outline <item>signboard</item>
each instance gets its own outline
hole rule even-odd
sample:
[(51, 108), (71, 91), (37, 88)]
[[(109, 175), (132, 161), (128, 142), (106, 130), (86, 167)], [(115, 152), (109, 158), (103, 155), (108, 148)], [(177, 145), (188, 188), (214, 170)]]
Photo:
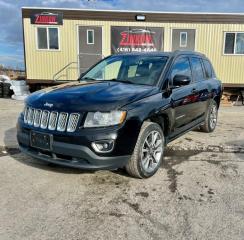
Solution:
[(144, 52), (161, 51), (163, 47), (163, 28), (155, 27), (136, 27), (116, 26), (112, 26), (111, 29), (111, 51), (112, 53), (135, 52)]
[(61, 13), (54, 13), (42, 12), (44, 13), (40, 13), (32, 14), (31, 17), (31, 24), (35, 24), (52, 25), (62, 25), (63, 23), (63, 14)]

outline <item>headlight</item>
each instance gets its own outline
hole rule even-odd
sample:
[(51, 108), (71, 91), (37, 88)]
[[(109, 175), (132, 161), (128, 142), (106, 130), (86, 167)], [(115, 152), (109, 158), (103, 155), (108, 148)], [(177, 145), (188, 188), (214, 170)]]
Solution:
[(126, 116), (126, 112), (124, 111), (113, 111), (109, 112), (88, 112), (84, 125), (85, 128), (94, 127), (103, 127), (116, 125), (120, 124), (124, 122)]

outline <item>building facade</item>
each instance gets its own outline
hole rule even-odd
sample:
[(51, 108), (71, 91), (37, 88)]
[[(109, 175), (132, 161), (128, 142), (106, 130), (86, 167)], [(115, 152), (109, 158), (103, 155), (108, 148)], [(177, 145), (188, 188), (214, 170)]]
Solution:
[(223, 82), (226, 87), (244, 87), (244, 14), (182, 13), (143, 12), (92, 10), (40, 8), (22, 8), (22, 15), (26, 71), (28, 83), (52, 83), (58, 80), (74, 80), (89, 67), (102, 58), (118, 52), (153, 51), (192, 50), (204, 53), (212, 62), (218, 76)]

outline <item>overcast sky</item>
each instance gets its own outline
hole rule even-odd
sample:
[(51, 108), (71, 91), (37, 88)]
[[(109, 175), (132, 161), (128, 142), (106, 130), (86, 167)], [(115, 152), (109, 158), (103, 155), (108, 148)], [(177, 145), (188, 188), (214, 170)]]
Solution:
[(21, 7), (26, 6), (51, 7), (87, 8), (106, 9), (142, 10), (165, 11), (190, 12), (244, 12), (244, 0), (183, 0), (119, 0), (92, 0), (88, 1), (84, 0), (0, 0), (0, 63), (9, 66), (23, 68), (23, 50), (22, 37), (21, 14)]

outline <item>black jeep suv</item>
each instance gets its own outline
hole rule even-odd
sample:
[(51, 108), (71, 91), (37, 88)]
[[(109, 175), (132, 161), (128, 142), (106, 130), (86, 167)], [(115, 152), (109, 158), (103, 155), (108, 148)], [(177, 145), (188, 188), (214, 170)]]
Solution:
[(20, 115), (18, 121), (18, 131), (17, 136), (20, 148), (24, 153), (41, 160), (66, 166), (92, 170), (101, 169), (114, 169), (124, 167), (130, 175), (140, 178), (150, 177), (157, 171), (162, 162), (164, 149), (166, 144), (192, 129), (198, 127), (205, 132), (211, 132), (216, 128), (218, 110), (222, 92), (221, 82), (217, 79), (210, 61), (201, 53), (176, 51), (172, 53), (163, 52), (123, 54), (109, 56), (96, 64), (80, 77), (77, 82), (73, 82), (41, 90), (27, 97), (25, 109)]

